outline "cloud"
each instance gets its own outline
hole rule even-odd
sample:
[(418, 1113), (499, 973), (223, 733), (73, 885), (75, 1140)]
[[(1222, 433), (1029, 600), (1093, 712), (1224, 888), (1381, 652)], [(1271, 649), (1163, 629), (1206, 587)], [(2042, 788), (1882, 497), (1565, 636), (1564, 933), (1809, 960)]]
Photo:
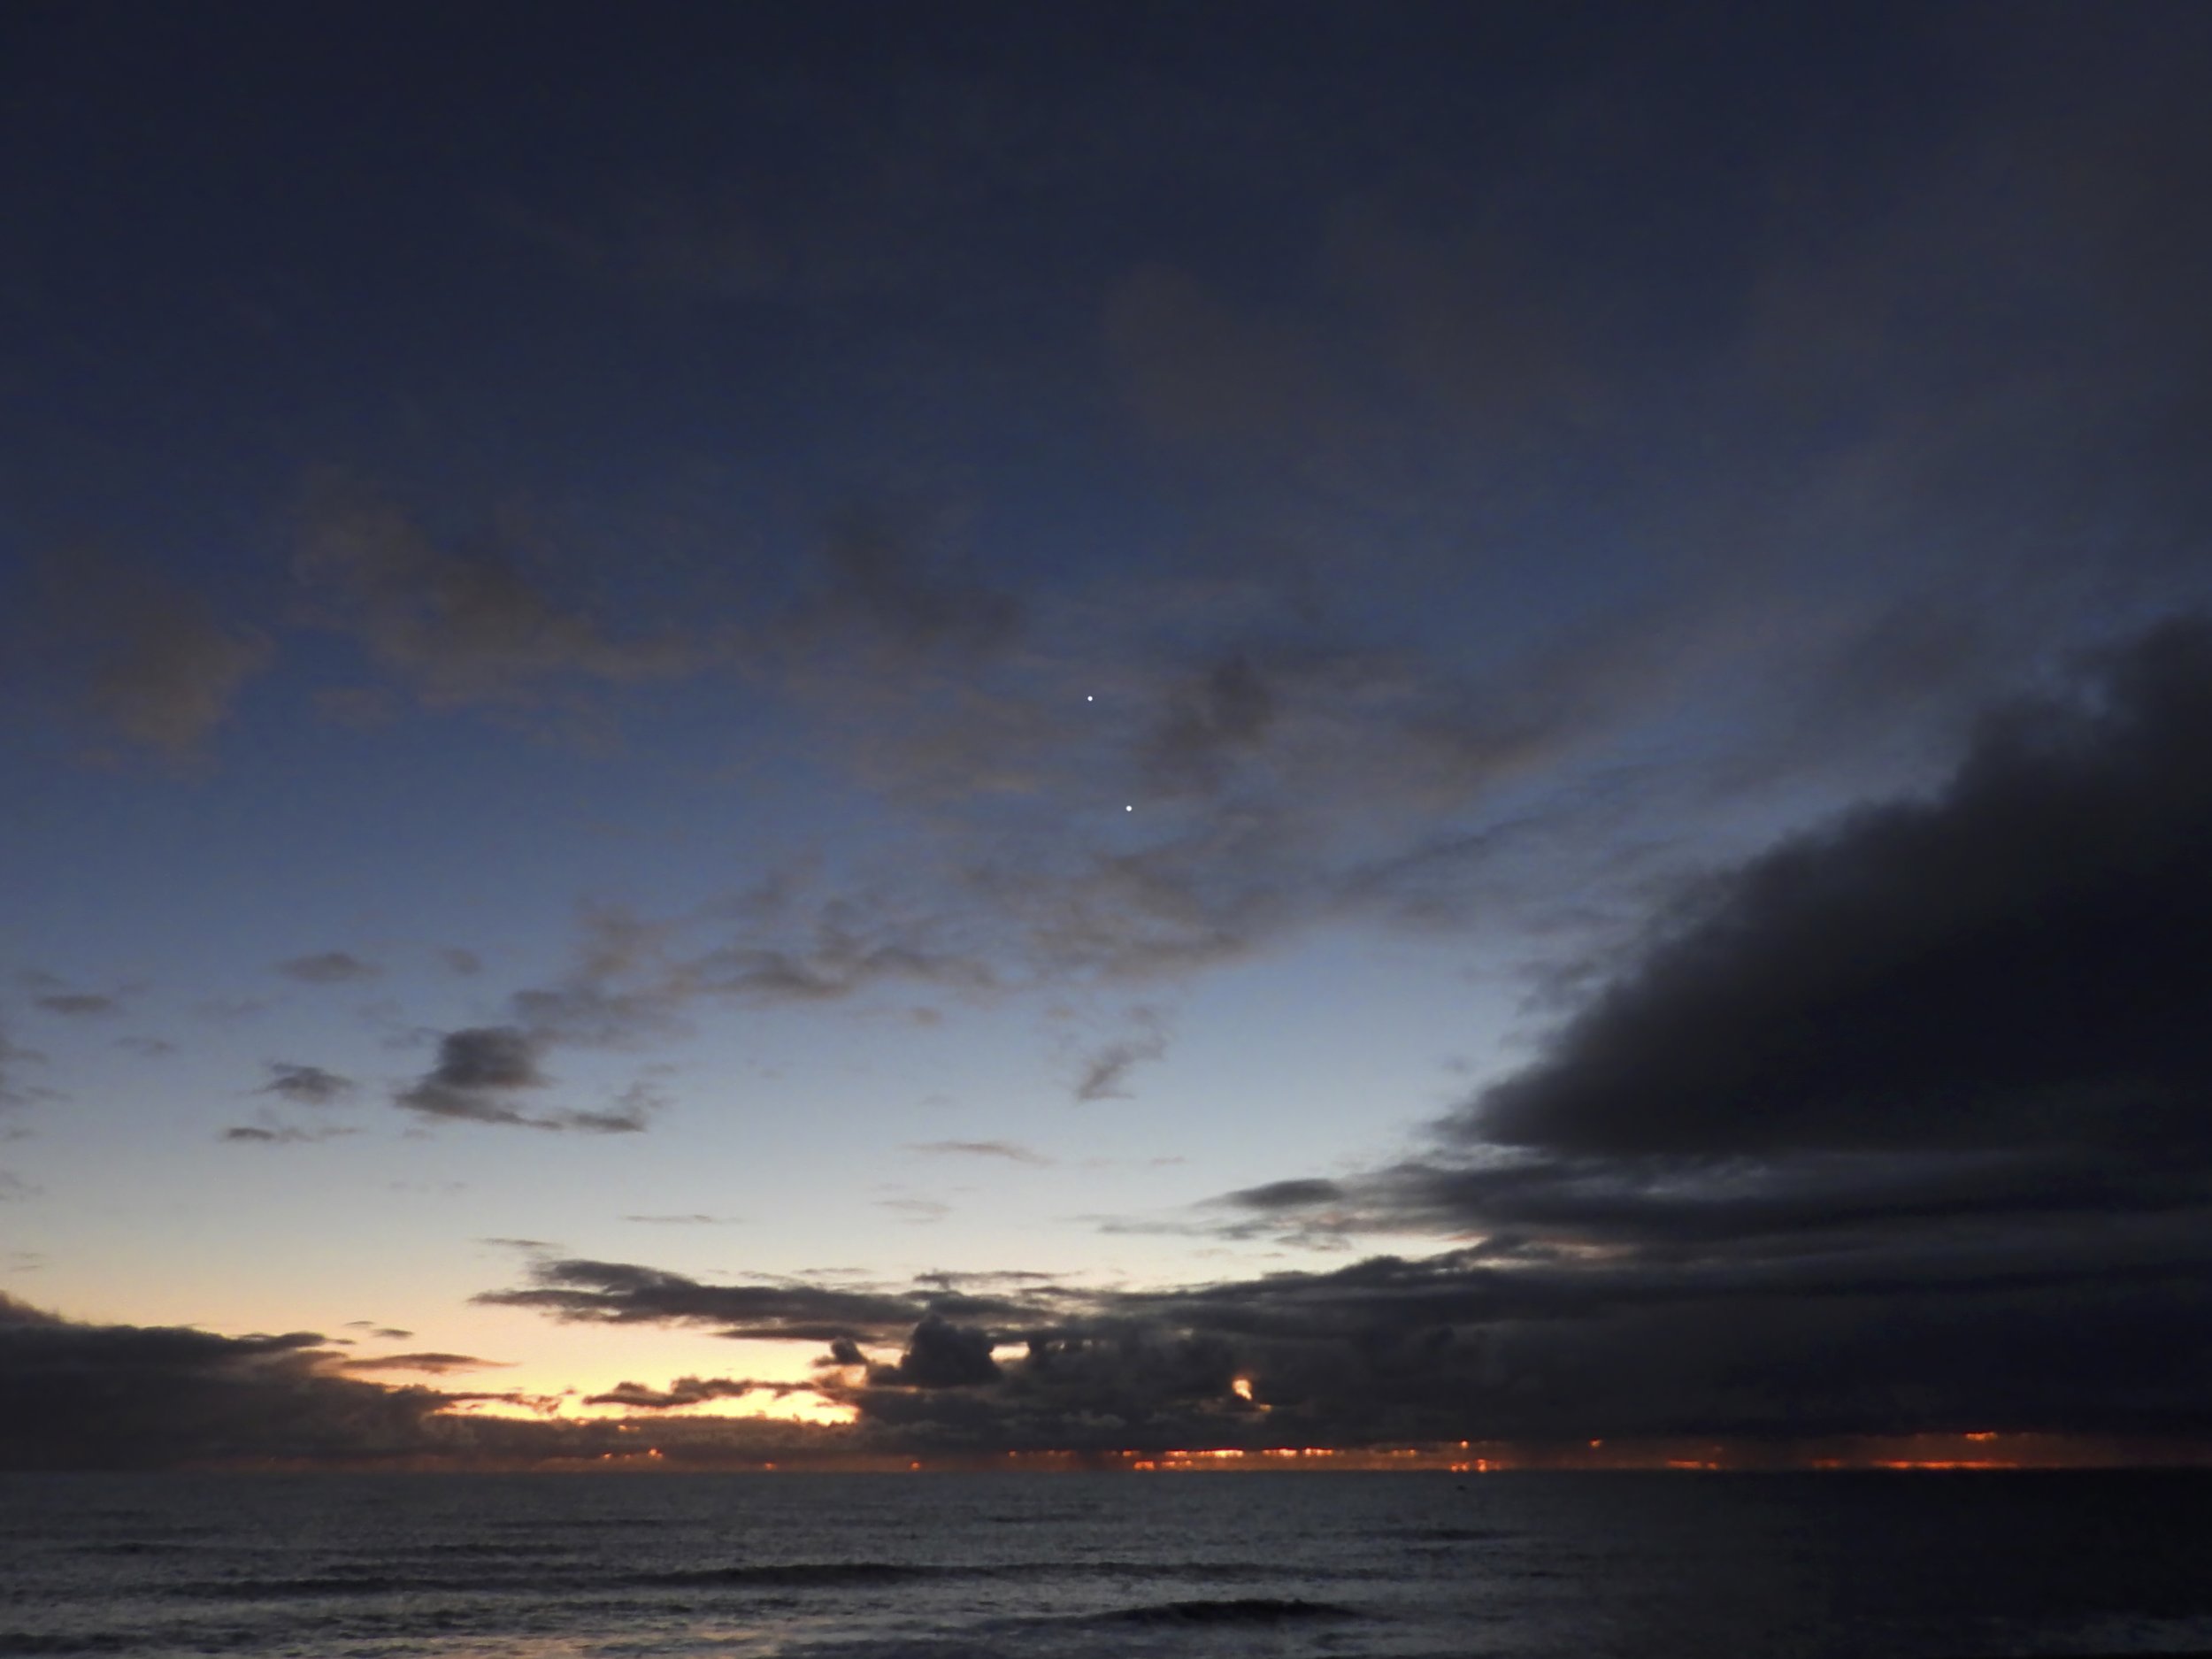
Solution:
[[(2195, 758), (2212, 740), (2212, 624), (2189, 618), (2096, 656), (2073, 680), (1988, 715), (1948, 783), (1924, 797), (1862, 809), (1698, 883), (1524, 1070), (1483, 1089), (1440, 1125), (1440, 1150), (1362, 1177), (1280, 1181), (1225, 1195), (1231, 1235), (1450, 1232), (1482, 1243), (1405, 1271), (1470, 1310), (1438, 1328), (1482, 1327), (1502, 1368), (1574, 1366), (1587, 1418), (1665, 1431), (1962, 1427), (1976, 1412), (2022, 1426), (2200, 1432), (2212, 1350), (2163, 1335), (2200, 1317), (2212, 1239), (2212, 1052), (2196, 1012), (2212, 995), (2212, 880), (2196, 853), (2212, 833), (2212, 790)], [(1609, 1397), (1601, 1379), (1614, 1363), (1638, 1377), (1643, 1404)], [(2100, 1358), (2066, 1363), (2091, 1330)]]
[(421, 1079), (394, 1095), (396, 1104), (426, 1118), (541, 1128), (593, 1125), (569, 1123), (565, 1118), (531, 1115), (521, 1109), (530, 1093), (550, 1086), (540, 1065), (541, 1041), (531, 1033), (516, 1026), (466, 1027), (441, 1034), (436, 1061)]
[(511, 1367), (511, 1362), (491, 1361), (465, 1355), (440, 1352), (422, 1352), (351, 1358), (337, 1363), (334, 1369), (343, 1373), (370, 1373), (384, 1371), (400, 1371), (442, 1375), (451, 1372)]
[(57, 993), (35, 997), (35, 1005), (48, 1013), (72, 1018), (104, 1016), (119, 1010), (122, 1005), (119, 999), (111, 995), (91, 993)]
[[(2212, 1307), (2201, 1236), (2193, 1254), (2149, 1274), (2124, 1271), (2124, 1250), (2057, 1271), (1963, 1253), (1913, 1290), (1897, 1286), (1894, 1262), (1625, 1263), (1479, 1246), (1417, 1260), (1380, 1256), (1340, 1270), (1148, 1292), (1072, 1292), (1047, 1281), (988, 1296), (772, 1284), (709, 1286), (645, 1268), (593, 1263), (547, 1263), (539, 1287), (480, 1297), (575, 1318), (706, 1325), (731, 1336), (832, 1344), (831, 1367), (857, 1365), (863, 1347), (906, 1339), (900, 1363), (872, 1366), (858, 1386), (823, 1378), (823, 1394), (859, 1411), (861, 1446), (902, 1449), (1093, 1448), (1686, 1434), (1789, 1438), (1991, 1427), (2139, 1435), (2203, 1434), (2202, 1345), (2172, 1340)], [(992, 1351), (1011, 1341), (1026, 1351), (1003, 1363)], [(1240, 1379), (1255, 1386), (1255, 1402), (1231, 1387)]]
[(1328, 417), (1326, 373), (1310, 338), (1282, 320), (1248, 315), (1224, 303), (1185, 271), (1149, 263), (1131, 273), (1109, 296), (1103, 326), (1110, 365), (1131, 409), (1148, 429), (1171, 442), (1209, 450), (1312, 442)]
[(132, 620), (118, 649), (95, 670), (92, 706), (129, 740), (177, 757), (195, 752), (227, 717), (243, 682), (265, 667), (273, 652), (265, 641), (257, 636), (229, 633), (205, 615), (188, 611), (157, 620), (150, 615)]
[(429, 1420), (439, 1397), (423, 1391), (394, 1391), (323, 1374), (321, 1338), (310, 1333), (228, 1338), (190, 1328), (84, 1325), (40, 1311), (0, 1293), (0, 1468), (36, 1469), (159, 1467), (219, 1459), (373, 1457), (423, 1449), (435, 1442)]
[(193, 1005), (192, 1011), (196, 1016), (210, 1021), (226, 1023), (253, 1018), (268, 1010), (272, 1004), (263, 1000), (223, 998), (203, 1001)]
[(770, 1381), (690, 1376), (675, 1379), (665, 1390), (657, 1390), (641, 1384), (625, 1380), (606, 1393), (585, 1398), (586, 1405), (612, 1405), (654, 1411), (677, 1409), (719, 1399), (740, 1399), (749, 1394), (765, 1394), (780, 1398), (793, 1394), (818, 1392), (811, 1383)]
[(1805, 1155), (1947, 1156), (2055, 1150), (2161, 1164), (2212, 1163), (2212, 1121), (2201, 1106), (2212, 1078), (2212, 1035), (2198, 1016), (2212, 991), (2212, 872), (2196, 853), (2212, 830), (2212, 782), (2192, 759), (2212, 741), (2212, 623), (2170, 622), (2102, 661), (2085, 683), (1991, 715), (1950, 784), (1933, 800), (1866, 809), (1710, 880), (1684, 901), (1645, 956), (1563, 1029), (1537, 1065), (1483, 1092), (1453, 1123), (1457, 1137), (1564, 1156), (1738, 1158)]
[(46, 1057), (42, 1053), (12, 1042), (4, 1026), (0, 1026), (0, 1109), (21, 1107), (40, 1100), (51, 1098), (50, 1091), (19, 1082), (17, 1078), (19, 1068), (25, 1064), (44, 1064)]
[(270, 1061), (266, 1066), (271, 1076), (255, 1093), (276, 1095), (292, 1103), (312, 1106), (330, 1105), (351, 1097), (357, 1088), (353, 1080), (315, 1065)]
[(1018, 1301), (933, 1287), (846, 1289), (795, 1279), (731, 1286), (705, 1285), (684, 1276), (638, 1265), (571, 1258), (534, 1263), (528, 1287), (483, 1293), (474, 1299), (488, 1305), (527, 1308), (573, 1323), (698, 1325), (731, 1338), (794, 1340), (817, 1345), (845, 1339), (880, 1345), (899, 1339), (931, 1311), (968, 1320), (1033, 1318), (1041, 1292)]
[(407, 1340), (414, 1334), (411, 1331), (382, 1325), (373, 1320), (357, 1319), (345, 1322), (343, 1328), (364, 1331), (381, 1340)]
[(993, 1341), (989, 1333), (979, 1328), (958, 1325), (933, 1311), (913, 1328), (905, 1350), (895, 1366), (882, 1369), (881, 1380), (915, 1388), (937, 1389), (988, 1384), (998, 1379), (1002, 1372), (992, 1354)]
[(316, 985), (352, 983), (380, 977), (381, 969), (343, 950), (330, 950), (288, 959), (277, 964), (277, 972), (300, 983)]
[(667, 1103), (664, 1094), (641, 1082), (626, 1088), (610, 1109), (571, 1110), (548, 1121), (547, 1126), (605, 1134), (640, 1133), (649, 1129), (652, 1117)]
[(552, 1084), (540, 1064), (546, 1039), (517, 1026), (467, 1027), (441, 1034), (436, 1062), (420, 1080), (394, 1094), (395, 1103), (424, 1118), (588, 1133), (640, 1133), (663, 1102), (657, 1094), (643, 1084), (634, 1085), (608, 1109), (531, 1113), (522, 1104), (534, 1093)]
[(483, 966), (482, 959), (476, 952), (458, 947), (447, 947), (438, 952), (439, 958), (450, 972), (465, 977), (472, 977), (480, 972)]
[(786, 943), (768, 943), (749, 931), (695, 957), (683, 967), (685, 984), (695, 994), (768, 1003), (837, 1001), (889, 982), (922, 984), (972, 995), (989, 993), (1000, 983), (997, 971), (973, 951), (940, 939), (942, 925), (926, 916), (906, 915), (891, 903), (834, 896), (821, 902), (803, 939)]
[(1110, 1042), (1086, 1059), (1073, 1089), (1074, 1098), (1082, 1103), (1130, 1097), (1125, 1079), (1136, 1066), (1162, 1058), (1166, 1051), (1167, 1037), (1156, 1012), (1148, 1010), (1133, 1010), (1133, 1031)]
[(619, 1217), (624, 1221), (635, 1224), (663, 1225), (742, 1225), (743, 1217), (715, 1215), (700, 1212), (670, 1214), (630, 1214)]
[(901, 1196), (883, 1198), (874, 1201), (876, 1207), (892, 1211), (910, 1225), (930, 1225), (941, 1220), (951, 1212), (951, 1206), (942, 1202), (923, 1198)]
[(708, 658), (700, 647), (672, 632), (618, 639), (587, 605), (561, 603), (522, 569), (503, 545), (461, 552), (440, 546), (396, 504), (345, 480), (326, 475), (310, 488), (294, 573), (328, 623), (357, 637), (373, 662), (406, 684), (426, 706), (530, 706), (564, 682), (630, 683), (685, 676)]
[(1011, 644), (1023, 618), (1015, 598), (967, 574), (915, 516), (879, 511), (852, 514), (818, 546), (813, 588), (786, 625), (795, 641), (803, 645), (859, 645), (898, 657), (940, 651), (972, 657), (995, 653)]
[(821, 1386), (857, 1412), (864, 1443), (918, 1448), (1264, 1444), (1695, 1435), (1767, 1439), (1993, 1429), (2203, 1441), (2212, 1427), (2212, 621), (2168, 622), (1986, 716), (1948, 780), (1915, 797), (1862, 807), (1693, 882), (1526, 1064), (1455, 1110), (1424, 1151), (1381, 1170), (1248, 1187), (1193, 1212), (1190, 1228), (1243, 1237), (1448, 1237), (1451, 1248), (1156, 1290), (1083, 1290), (1048, 1280), (866, 1286), (703, 1285), (638, 1266), (546, 1263), (535, 1286), (487, 1297), (569, 1317), (697, 1325), (738, 1337), (848, 1344), (833, 1361), (904, 1339), (906, 1360)]
[(1315, 1205), (1340, 1202), (1346, 1194), (1342, 1183), (1328, 1179), (1303, 1178), (1279, 1180), (1227, 1194), (1217, 1202), (1262, 1212), (1306, 1209)]
[(83, 553), (49, 560), (47, 598), (58, 624), (56, 638), (68, 652), (71, 674), (82, 677), (84, 698), (94, 716), (127, 741), (179, 761), (195, 757), (227, 718), (244, 684), (268, 666), (274, 653), (265, 635), (221, 620), (208, 600), (147, 565)]
[[(362, 1362), (344, 1362), (313, 1333), (229, 1337), (188, 1327), (86, 1324), (46, 1312), (0, 1293), (0, 1470), (149, 1470), (217, 1467), (597, 1467), (637, 1450), (618, 1420), (549, 1421), (559, 1402), (508, 1394), (450, 1393), (419, 1385), (390, 1386), (356, 1375), (410, 1361), (411, 1368), (437, 1371), (485, 1363), (465, 1356), (425, 1354)], [(693, 1425), (656, 1424), (654, 1444), (670, 1463), (716, 1464), (838, 1449), (841, 1434), (818, 1425), (715, 1419)], [(449, 1409), (487, 1399), (536, 1406), (541, 1420), (461, 1415)]]
[(997, 1159), (1038, 1167), (1049, 1166), (1054, 1160), (1031, 1148), (1002, 1140), (979, 1141), (949, 1140), (923, 1143), (910, 1143), (907, 1150), (933, 1156), (956, 1156)]
[(220, 1139), (229, 1142), (277, 1145), (312, 1143), (353, 1134), (356, 1131), (335, 1125), (323, 1125), (311, 1128), (288, 1125), (232, 1125), (223, 1130)]

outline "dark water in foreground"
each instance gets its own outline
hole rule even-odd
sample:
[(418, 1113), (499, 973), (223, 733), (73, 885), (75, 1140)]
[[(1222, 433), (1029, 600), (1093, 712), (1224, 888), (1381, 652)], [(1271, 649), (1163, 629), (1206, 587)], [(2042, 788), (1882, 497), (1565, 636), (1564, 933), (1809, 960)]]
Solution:
[(1400, 1475), (1271, 1473), (1225, 1475), (465, 1477), (0, 1477), (0, 1654), (204, 1654), (562, 1659), (649, 1654), (1011, 1659), (1130, 1659), (1141, 1655), (1525, 1655), (1529, 1659), (2212, 1653), (2212, 1474)]

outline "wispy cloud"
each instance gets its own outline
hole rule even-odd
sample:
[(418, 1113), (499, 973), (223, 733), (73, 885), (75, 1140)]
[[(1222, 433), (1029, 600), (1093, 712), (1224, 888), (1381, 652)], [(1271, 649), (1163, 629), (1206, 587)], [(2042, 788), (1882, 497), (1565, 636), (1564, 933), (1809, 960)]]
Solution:
[(379, 978), (382, 970), (348, 951), (334, 949), (290, 958), (277, 964), (277, 972), (303, 984), (323, 985), (354, 983)]
[(397, 503), (357, 481), (327, 473), (312, 482), (302, 515), (295, 573), (317, 617), (357, 638), (373, 659), (428, 706), (531, 706), (568, 680), (614, 684), (673, 678), (691, 672), (707, 658), (702, 645), (671, 631), (621, 638), (588, 603), (558, 599), (523, 568), (513, 546), (462, 552), (437, 544)]
[(267, 1067), (269, 1077), (256, 1092), (274, 1095), (292, 1103), (312, 1106), (326, 1106), (349, 1099), (357, 1092), (355, 1081), (318, 1066), (284, 1062), (269, 1062)]
[(1048, 1167), (1055, 1160), (1025, 1145), (1002, 1140), (975, 1141), (946, 1140), (922, 1143), (910, 1143), (907, 1150), (932, 1156), (964, 1156), (1002, 1160), (1035, 1167)]

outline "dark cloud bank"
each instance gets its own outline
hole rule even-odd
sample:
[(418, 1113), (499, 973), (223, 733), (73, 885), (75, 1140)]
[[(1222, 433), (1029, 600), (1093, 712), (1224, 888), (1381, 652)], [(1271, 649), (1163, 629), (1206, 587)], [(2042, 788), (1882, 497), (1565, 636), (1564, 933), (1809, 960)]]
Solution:
[[(463, 1355), (417, 1354), (349, 1362), (312, 1333), (228, 1337), (191, 1328), (87, 1325), (42, 1311), (0, 1293), (0, 1469), (104, 1469), (219, 1466), (511, 1464), (595, 1459), (633, 1450), (619, 1423), (472, 1417), (451, 1413), (449, 1407), (492, 1399), (547, 1410), (552, 1402), (512, 1394), (454, 1393), (421, 1386), (390, 1386), (343, 1373), (385, 1370), (438, 1372), (493, 1364)], [(684, 1424), (658, 1429), (657, 1445), (717, 1456), (772, 1457), (789, 1453), (795, 1435), (787, 1424), (700, 1425), (706, 1435), (687, 1437)]]
[[(1525, 1069), (1486, 1088), (1440, 1123), (1429, 1153), (1356, 1178), (1287, 1179), (1223, 1197), (1183, 1225), (1231, 1233), (1441, 1233), (1455, 1248), (1419, 1259), (1379, 1255), (1340, 1270), (1147, 1292), (1078, 1290), (1029, 1274), (850, 1287), (802, 1281), (710, 1284), (634, 1264), (556, 1259), (482, 1300), (567, 1320), (687, 1327), (807, 1344), (820, 1356), (814, 1388), (860, 1414), (851, 1431), (775, 1431), (851, 1449), (931, 1452), (1695, 1435), (1766, 1439), (1991, 1430), (2212, 1445), (2212, 623), (2168, 624), (2041, 696), (1987, 716), (1953, 778), (1929, 797), (1864, 809), (1698, 884)], [(0, 1395), (10, 1462), (154, 1462), (242, 1455), (361, 1455), (544, 1430), (544, 1448), (587, 1427), (456, 1422), (434, 1390), (382, 1388), (326, 1371), (311, 1339), (88, 1328), (0, 1307)], [(687, 1378), (665, 1387), (628, 1382), (608, 1398), (656, 1411), (754, 1385)], [(502, 1091), (532, 1082), (522, 1070), (444, 1065), (444, 1087)]]

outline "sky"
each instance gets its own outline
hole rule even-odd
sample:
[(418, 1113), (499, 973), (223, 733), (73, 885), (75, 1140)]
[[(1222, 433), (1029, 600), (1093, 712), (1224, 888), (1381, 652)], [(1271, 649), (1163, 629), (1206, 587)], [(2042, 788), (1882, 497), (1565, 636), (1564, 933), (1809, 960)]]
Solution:
[(682, 1460), (992, 1457), (1035, 1452), (2017, 1435), (2202, 1456), (2212, 1434), (2212, 13), (2196, 5), (468, 5), (78, 4), (11, 6), (0, 35), (0, 1465), (533, 1462), (627, 1455), (643, 1434)]

